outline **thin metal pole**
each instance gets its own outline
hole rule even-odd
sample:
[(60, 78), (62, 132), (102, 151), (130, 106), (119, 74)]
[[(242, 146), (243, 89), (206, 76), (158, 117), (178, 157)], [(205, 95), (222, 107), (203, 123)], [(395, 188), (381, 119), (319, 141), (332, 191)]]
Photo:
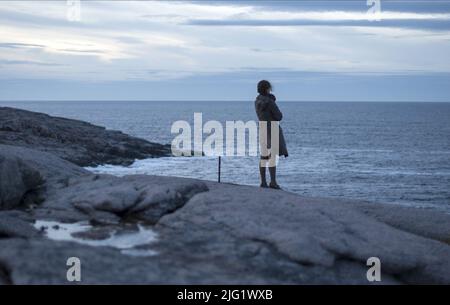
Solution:
[(222, 182), (221, 181), (221, 156), (219, 156), (218, 163), (218, 183)]

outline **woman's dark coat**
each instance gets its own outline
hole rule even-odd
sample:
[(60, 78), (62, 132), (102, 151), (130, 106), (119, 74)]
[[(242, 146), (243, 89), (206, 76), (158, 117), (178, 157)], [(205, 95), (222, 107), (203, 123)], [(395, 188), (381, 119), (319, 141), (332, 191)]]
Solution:
[[(259, 121), (267, 121), (267, 140), (268, 146), (270, 149), (271, 141), (271, 121), (281, 121), (283, 116), (277, 105), (275, 96), (271, 94), (265, 95), (257, 95), (255, 102), (255, 108)], [(281, 126), (279, 128), (279, 155), (287, 157), (288, 153), (285, 140)]]

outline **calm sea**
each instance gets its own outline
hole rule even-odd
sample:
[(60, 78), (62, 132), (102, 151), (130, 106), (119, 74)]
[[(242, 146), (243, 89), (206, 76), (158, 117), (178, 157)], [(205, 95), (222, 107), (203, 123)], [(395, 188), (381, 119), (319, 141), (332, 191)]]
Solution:
[[(290, 156), (279, 163), (279, 184), (287, 190), (308, 196), (341, 197), (435, 209), (450, 213), (450, 103), (411, 103), (303, 102), (278, 102), (284, 114), (283, 126)], [(0, 106), (9, 106), (87, 121), (160, 143), (170, 143), (174, 136), (170, 131), (173, 122), (179, 120), (193, 121), (193, 112), (202, 112), (204, 122), (208, 120), (241, 120), (246, 121), (255, 119), (253, 101), (243, 102), (96, 102), (0, 102)], [(140, 160), (129, 167), (103, 166), (92, 170), (120, 175), (140, 173), (189, 177), (212, 180), (217, 180), (217, 159), (210, 157), (201, 158), (167, 158)], [(258, 185), (257, 157), (224, 157), (222, 163), (222, 181), (241, 184)]]

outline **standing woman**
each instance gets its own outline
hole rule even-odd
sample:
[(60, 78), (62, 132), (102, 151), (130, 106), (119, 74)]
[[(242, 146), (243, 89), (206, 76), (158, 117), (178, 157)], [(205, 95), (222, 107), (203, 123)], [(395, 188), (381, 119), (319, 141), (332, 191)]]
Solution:
[[(279, 147), (278, 151), (271, 148), (271, 128), (272, 122), (278, 122), (282, 120), (282, 114), (276, 103), (276, 97), (271, 93), (272, 89), (272, 86), (268, 80), (261, 80), (257, 86), (258, 95), (255, 101), (255, 107), (256, 113), (260, 122), (267, 122), (267, 133), (265, 137), (260, 137), (261, 160), (259, 166), (261, 181), (261, 187), (267, 188), (268, 186), (266, 180), (266, 168), (268, 164), (271, 181), (268, 187), (275, 189), (281, 189), (276, 180), (276, 160), (277, 156), (283, 156), (287, 157), (288, 153), (282, 129), (279, 126)], [(267, 141), (261, 141), (261, 138), (265, 139)]]

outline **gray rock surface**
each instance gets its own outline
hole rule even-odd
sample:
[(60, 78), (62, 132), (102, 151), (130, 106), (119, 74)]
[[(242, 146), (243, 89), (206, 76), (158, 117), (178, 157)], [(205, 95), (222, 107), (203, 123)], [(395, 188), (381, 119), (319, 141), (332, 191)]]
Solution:
[(127, 165), (132, 163), (135, 159), (140, 159), (152, 157), (165, 156), (170, 154), (170, 146), (153, 143), (127, 135), (119, 131), (107, 130), (105, 128), (81, 121), (50, 116), (45, 114), (5, 107), (0, 107), (0, 144), (5, 144), (25, 147), (52, 153), (57, 156), (81, 166), (93, 166), (106, 163)]
[(438, 211), (415, 208), (375, 203), (362, 203), (350, 203), (357, 209), (367, 215), (381, 222), (404, 231), (421, 236), (441, 241), (450, 245), (450, 219), (449, 215)]
[(0, 237), (4, 238), (7, 237), (14, 237), (31, 238), (39, 236), (39, 232), (31, 225), (29, 221), (22, 220), (20, 215), (6, 212), (8, 211), (0, 211)]
[(45, 181), (53, 187), (53, 183), (67, 183), (67, 180), (74, 177), (79, 177), (92, 174), (90, 172), (72, 163), (62, 159), (52, 154), (29, 148), (21, 147), (20, 146), (4, 145), (0, 144), (0, 158), (9, 159), (18, 159), (20, 163), (38, 172)]
[[(228, 248), (226, 253), (233, 253), (237, 244), (244, 246), (249, 241), (257, 242), (261, 246), (253, 253), (256, 257), (261, 248), (274, 252), (288, 262), (299, 265), (303, 270), (302, 275), (304, 279), (286, 276), (286, 282), (305, 283), (367, 283), (365, 265), (368, 258), (373, 256), (381, 258), (383, 274), (388, 281), (403, 283), (450, 283), (450, 245), (396, 229), (343, 204), (338, 205), (326, 199), (314, 199), (301, 197), (294, 194), (250, 187), (210, 183), (208, 192), (198, 194), (177, 212), (162, 218), (157, 225), (164, 233), (171, 232), (168, 236), (161, 237), (161, 241), (171, 241), (167, 247), (174, 247), (173, 240), (180, 239), (179, 234), (184, 234), (179, 250), (186, 247), (186, 242), (200, 246), (190, 251), (190, 255), (199, 255), (195, 258), (220, 257), (224, 247)], [(348, 276), (336, 273), (342, 268), (343, 263)], [(227, 235), (231, 237), (232, 247), (227, 242)], [(275, 263), (265, 261), (267, 267)], [(323, 270), (317, 275), (314, 270)]]
[[(54, 192), (62, 195), (59, 202), (56, 197), (47, 199), (35, 212), (45, 208), (50, 211), (60, 207), (72, 212), (78, 209), (70, 199), (72, 195), (95, 188), (100, 192), (105, 185), (111, 186), (118, 185), (120, 190), (129, 187), (139, 191), (138, 201), (132, 196), (118, 204), (126, 209), (112, 209), (111, 215), (121, 215), (123, 221), (135, 212), (135, 217), (150, 211), (155, 205), (140, 205), (148, 200), (161, 203), (156, 209), (171, 201), (164, 197), (159, 201), (147, 190), (155, 189), (158, 195), (161, 186), (166, 186), (170, 193), (188, 189), (202, 190), (191, 197), (182, 205), (161, 212), (162, 216), (148, 221), (158, 235), (158, 241), (147, 246), (158, 254), (144, 258), (127, 256), (112, 248), (97, 248), (78, 244), (37, 239), (26, 241), (11, 238), (0, 240), (0, 256), (0, 261), (6, 262), (5, 268), (11, 270), (10, 279), (13, 283), (65, 283), (65, 259), (71, 256), (81, 257), (84, 266), (83, 283), (117, 283), (240, 284), (244, 283), (259, 284), (337, 284), (366, 284), (367, 258), (374, 256), (380, 258), (382, 265), (382, 284), (420, 283), (450, 283), (450, 245), (394, 228), (348, 204), (326, 199), (301, 197), (287, 192), (177, 178), (150, 176), (126, 176), (122, 178), (107, 176), (94, 176), (75, 179), (75, 183)], [(91, 205), (91, 211), (103, 211), (103, 205), (96, 206), (98, 196), (90, 202), (87, 195), (85, 205)], [(90, 219), (90, 210), (86, 207), (79, 213)], [(49, 214), (48, 219), (60, 220), (58, 215)], [(36, 264), (25, 264), (31, 260)]]
[(181, 178), (168, 181), (164, 184), (159, 184), (154, 177), (142, 175), (125, 176), (120, 178), (108, 175), (90, 175), (71, 179), (66, 184), (48, 191), (47, 199), (33, 213), (42, 218), (61, 220), (60, 212), (64, 211), (72, 218), (63, 220), (78, 221), (88, 220), (100, 223), (116, 223), (118, 217), (145, 221), (147, 223), (156, 223), (161, 217), (174, 211), (182, 206), (197, 193), (209, 190), (204, 182)]

